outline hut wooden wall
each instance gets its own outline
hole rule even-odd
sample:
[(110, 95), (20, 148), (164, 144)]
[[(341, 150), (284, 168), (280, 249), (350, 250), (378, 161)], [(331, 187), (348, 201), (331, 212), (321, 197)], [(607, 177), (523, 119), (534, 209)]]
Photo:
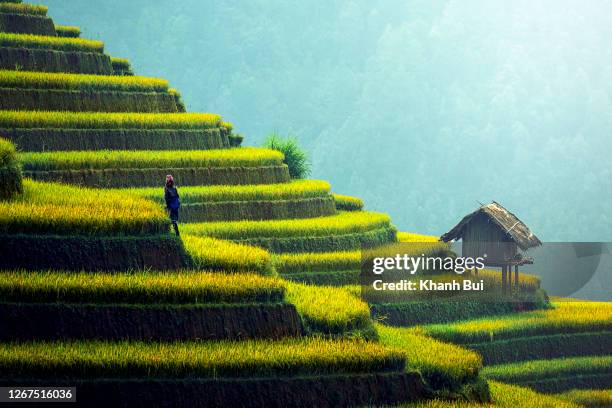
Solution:
[(481, 214), (477, 216), (466, 225), (462, 239), (462, 253), (464, 257), (481, 257), (485, 254), (488, 254), (485, 263), (488, 266), (502, 266), (504, 260), (514, 257), (517, 252), (517, 246), (499, 226), (493, 222), (487, 217)]

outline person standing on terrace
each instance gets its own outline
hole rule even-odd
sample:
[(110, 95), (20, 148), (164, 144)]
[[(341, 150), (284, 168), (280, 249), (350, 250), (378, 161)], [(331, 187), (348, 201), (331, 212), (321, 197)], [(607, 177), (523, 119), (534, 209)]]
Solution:
[(174, 182), (173, 175), (166, 175), (166, 182), (164, 192), (165, 197), (166, 207), (169, 212), (170, 218), (175, 232), (177, 236), (180, 236), (178, 225), (180, 202), (179, 194)]

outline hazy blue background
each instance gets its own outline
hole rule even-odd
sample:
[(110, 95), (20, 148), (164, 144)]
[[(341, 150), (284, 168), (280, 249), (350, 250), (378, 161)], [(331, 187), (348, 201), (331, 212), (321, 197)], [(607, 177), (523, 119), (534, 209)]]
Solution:
[(331, 180), (335, 191), (364, 197), (368, 208), (390, 213), (399, 229), (441, 234), (479, 204), (495, 199), (520, 216), (542, 240), (612, 240), (612, 46), (612, 3), (599, 0), (514, 0), (502, 1), (480, 0), (357, 0), (351, 1), (203, 0), (43, 0), (58, 23), (82, 25), (84, 37), (104, 39), (110, 54), (130, 58), (138, 74), (165, 77), (182, 92), (189, 110), (220, 112), (247, 136), (247, 144), (258, 145), (268, 132), (295, 133), (313, 158), (313, 177)]

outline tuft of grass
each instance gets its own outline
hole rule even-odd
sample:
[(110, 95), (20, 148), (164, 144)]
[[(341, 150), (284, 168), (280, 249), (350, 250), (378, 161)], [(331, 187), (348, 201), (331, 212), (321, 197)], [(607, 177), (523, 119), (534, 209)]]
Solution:
[(426, 332), (432, 336), (441, 340), (462, 344), (477, 343), (513, 338), (530, 336), (584, 332), (594, 332), (612, 329), (612, 304), (601, 302), (555, 302), (552, 309), (513, 314), (446, 324), (425, 326)]
[(0, 128), (49, 128), (72, 129), (207, 129), (220, 127), (221, 115), (206, 113), (115, 113), (93, 112), (60, 112), (38, 111), (0, 111)]
[(163, 79), (131, 76), (112, 76), (77, 74), (36, 72), (18, 71), (0, 70), (0, 87), (11, 88), (44, 89), (78, 90), (87, 91), (108, 91), (131, 92), (168, 92), (169, 86), (168, 81)]
[[(330, 186), (328, 182), (315, 180), (296, 180), (289, 183), (254, 185), (239, 185), (233, 186), (229, 185), (211, 186), (196, 186), (182, 187), (180, 191), (182, 203), (218, 202), (241, 201), (260, 201), (323, 197), (329, 194)], [(163, 196), (160, 192), (160, 188), (155, 187), (153, 188), (135, 188), (123, 189), (122, 191), (138, 195), (142, 197), (160, 202), (163, 202)]]
[(108, 150), (94, 151), (46, 152), (27, 152), (20, 155), (24, 170), (29, 171), (43, 171), (66, 170), (101, 169), (156, 168), (196, 168), (219, 167), (255, 167), (277, 165), (282, 162), (282, 157), (275, 151), (253, 148), (241, 148), (238, 149), (204, 150), (182, 151), (112, 151)]
[(362, 211), (364, 207), (364, 204), (362, 200), (358, 198), (344, 195), (337, 194), (333, 194), (334, 200), (335, 200), (337, 209), (343, 211)]
[(9, 234), (31, 234), (114, 235), (140, 235), (164, 233), (168, 231), (168, 223), (167, 218), (158, 205), (147, 200), (110, 191), (81, 188), (52, 183), (42, 183), (25, 179), (23, 186), (23, 194), (0, 202), (0, 233)]
[(0, 302), (17, 302), (42, 303), (53, 302), (114, 304), (119, 303), (142, 304), (193, 304), (216, 303), (273, 302), (284, 301), (285, 285), (278, 279), (268, 278), (253, 274), (235, 274), (229, 275), (216, 273), (195, 271), (148, 272), (144, 271), (115, 273), (46, 271), (39, 272), (19, 271), (2, 271), (0, 282)]
[(12, 143), (5, 139), (0, 138), (0, 200), (7, 200), (23, 192), (23, 186), (21, 169), (18, 162), (15, 147)]
[(335, 234), (343, 234), (358, 233), (390, 226), (390, 217), (385, 214), (370, 212), (341, 212), (336, 215), (308, 219), (286, 220), (217, 222), (190, 224), (184, 227), (185, 231), (191, 234), (209, 236), (226, 239), (241, 239), (265, 237), (287, 237), (306, 236), (310, 237), (325, 236)]
[(269, 253), (262, 249), (255, 247), (233, 243), (233, 242), (206, 237), (198, 237), (183, 234), (182, 239), (186, 250), (192, 259), (193, 265), (196, 269), (211, 270), (219, 270), (232, 273), (245, 273), (254, 272), (263, 275), (271, 275), (273, 272)]
[(306, 153), (299, 146), (296, 138), (294, 137), (283, 138), (275, 133), (269, 135), (264, 144), (264, 147), (282, 152), (284, 156), (284, 161), (288, 166), (290, 175), (292, 179), (302, 179), (307, 177), (310, 173), (310, 164)]
[(236, 378), (361, 373), (395, 371), (403, 369), (405, 361), (402, 353), (373, 342), (341, 340), (327, 340), (316, 338), (283, 339), (278, 341), (262, 340), (158, 343), (154, 342), (103, 342), (99, 341), (77, 342), (37, 342), (0, 344), (0, 371), (13, 378), (85, 378)]
[(434, 389), (446, 388), (451, 389), (458, 389), (465, 383), (473, 380), (477, 377), (482, 366), (482, 358), (475, 352), (448, 343), (444, 343), (411, 329), (386, 326), (378, 323), (376, 327), (381, 344), (402, 350), (405, 354), (407, 361), (407, 368), (416, 368)]
[(25, 34), (4, 33), (0, 32), (0, 47), (26, 48), (33, 49), (47, 49), (61, 51), (74, 51), (81, 52), (104, 53), (104, 43), (100, 41), (75, 38), (69, 38), (50, 36), (45, 36)]
[(295, 306), (310, 330), (327, 334), (343, 334), (355, 330), (368, 330), (372, 328), (369, 308), (367, 304), (341, 288), (326, 286), (316, 286), (287, 282), (287, 300)]

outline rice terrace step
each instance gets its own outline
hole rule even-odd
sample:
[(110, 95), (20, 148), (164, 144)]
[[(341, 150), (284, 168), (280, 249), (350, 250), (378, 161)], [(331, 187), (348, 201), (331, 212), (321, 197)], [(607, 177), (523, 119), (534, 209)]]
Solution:
[[(325, 45), (341, 52), (333, 59), (304, 43), (305, 56), (317, 55), (324, 79), (304, 82), (305, 75), (278, 63), (278, 41), (268, 41), (263, 55), (258, 44), (285, 23), (269, 19), (272, 5), (259, 4), (245, 20), (245, 5), (209, 4), (174, 4), (166, 11), (150, 1), (144, 14), (129, 1), (118, 15), (112, 0), (86, 0), (58, 6), (57, 15), (92, 14), (72, 21), (53, 21), (46, 6), (15, 0), (0, 0), (0, 387), (76, 387), (77, 406), (122, 407), (438, 407), (501, 408), (542, 407), (581, 408), (612, 405), (612, 303), (548, 297), (545, 278), (522, 271), (509, 295), (487, 305), (465, 296), (436, 302), (429, 293), (372, 298), (361, 284), (362, 252), (410, 247), (412, 256), (458, 258), (456, 246), (438, 235), (439, 209), (455, 186), (431, 183), (418, 156), (386, 161), (375, 186), (368, 186), (355, 158), (389, 155), (389, 139), (398, 151), (412, 153), (443, 140), (424, 125), (424, 140), (402, 139), (407, 123), (428, 124), (431, 101), (424, 100), (422, 110), (403, 97), (428, 93), (425, 86), (416, 93), (403, 85), (413, 73), (430, 72), (417, 57), (414, 67), (403, 66), (403, 52), (412, 58), (416, 49), (431, 54), (419, 32), (439, 15), (454, 15), (447, 3), (408, 7), (418, 23), (409, 22), (411, 43), (395, 38), (396, 26), (408, 27), (398, 7), (396, 25), (383, 5), (324, 5)], [(169, 60), (168, 44), (194, 56), (177, 77), (192, 82), (183, 96), (168, 80), (139, 74), (144, 61), (157, 61), (152, 73), (185, 63)], [(390, 206), (403, 212), (396, 225), (387, 214), (369, 211), (397, 181), (395, 172), (408, 178), (412, 192), (400, 183)], [(435, 94), (451, 117), (454, 104), (480, 106), (479, 98), (442, 87)], [(407, 108), (388, 125), (382, 111), (364, 114), (363, 101), (383, 100)], [(481, 134), (476, 126), (446, 143), (429, 161), (443, 160), (446, 149), (472, 153), (463, 145)], [(472, 23), (450, 21), (427, 29), (438, 50), (451, 45), (445, 25), (473, 30)], [(165, 179), (171, 173), (180, 196), (178, 225), (167, 207)], [(487, 268), (477, 272), (495, 295), (506, 296), (501, 272)], [(331, 157), (337, 183), (308, 179)], [(285, 70), (299, 88), (308, 88), (314, 99), (292, 98), (297, 91), (280, 87)], [(298, 136), (244, 135), (279, 123), (281, 131), (297, 129)], [(355, 47), (368, 59), (345, 77), (346, 59)], [(464, 191), (444, 204), (445, 212), (462, 208), (476, 191)], [(280, 104), (303, 107), (308, 120), (286, 127), (286, 117), (296, 118)], [(108, 44), (86, 36), (115, 28), (107, 16), (117, 16), (117, 29)], [(522, 222), (502, 228), (499, 239), (514, 241), (515, 227), (531, 232)], [(345, 138), (355, 122), (368, 134), (367, 142)], [(209, 72), (199, 53), (223, 63), (223, 72)], [(344, 43), (350, 27), (368, 34), (358, 44)], [(229, 114), (187, 112), (189, 106), (231, 109)], [(594, 143), (600, 143), (591, 130), (603, 127), (575, 118)], [(492, 171), (479, 194), (489, 194), (500, 176)], [(344, 106), (329, 99), (357, 92), (365, 93)], [(501, 144), (492, 114), (488, 148)], [(426, 225), (431, 234), (397, 231), (400, 226)], [(529, 134), (531, 123), (518, 115), (511, 119), (522, 126), (520, 136)], [(125, 19), (147, 23), (145, 28), (131, 24), (128, 35), (119, 29)], [(429, 270), (431, 282), (445, 282), (449, 277)], [(256, 14), (264, 10), (269, 25), (263, 31)], [(423, 220), (411, 212), (415, 206), (429, 209)], [(276, 100), (263, 95), (261, 86), (273, 86)], [(308, 136), (308, 147), (320, 157), (311, 157), (300, 147)], [(245, 35), (236, 21), (255, 22)], [(591, 188), (597, 176), (595, 166), (586, 173)], [(381, 88), (387, 96), (370, 99), (370, 90)], [(83, 24), (91, 15), (102, 23), (95, 28)], [(198, 27), (215, 27), (213, 35), (199, 35)], [(253, 47), (267, 64), (253, 64)], [(338, 77), (327, 77), (326, 66), (337, 67)], [(249, 95), (236, 98), (235, 87), (247, 88)], [(133, 52), (145, 31), (147, 46)], [(451, 277), (459, 281), (475, 277), (471, 272)], [(383, 22), (385, 36), (370, 38)], [(351, 195), (359, 190), (373, 192), (363, 199)], [(388, 72), (377, 64), (388, 60), (394, 68)], [(400, 89), (397, 98), (389, 99), (387, 89)], [(262, 76), (261, 65), (280, 78)], [(307, 11), (296, 2), (291, 13)], [(195, 40), (180, 40), (183, 29)], [(466, 105), (466, 121), (476, 120)], [(283, 7), (273, 12), (288, 17)], [(483, 161), (479, 151), (471, 161)], [(332, 92), (321, 84), (334, 83)], [(589, 38), (602, 37), (588, 30)], [(572, 73), (564, 64), (559, 71)]]

